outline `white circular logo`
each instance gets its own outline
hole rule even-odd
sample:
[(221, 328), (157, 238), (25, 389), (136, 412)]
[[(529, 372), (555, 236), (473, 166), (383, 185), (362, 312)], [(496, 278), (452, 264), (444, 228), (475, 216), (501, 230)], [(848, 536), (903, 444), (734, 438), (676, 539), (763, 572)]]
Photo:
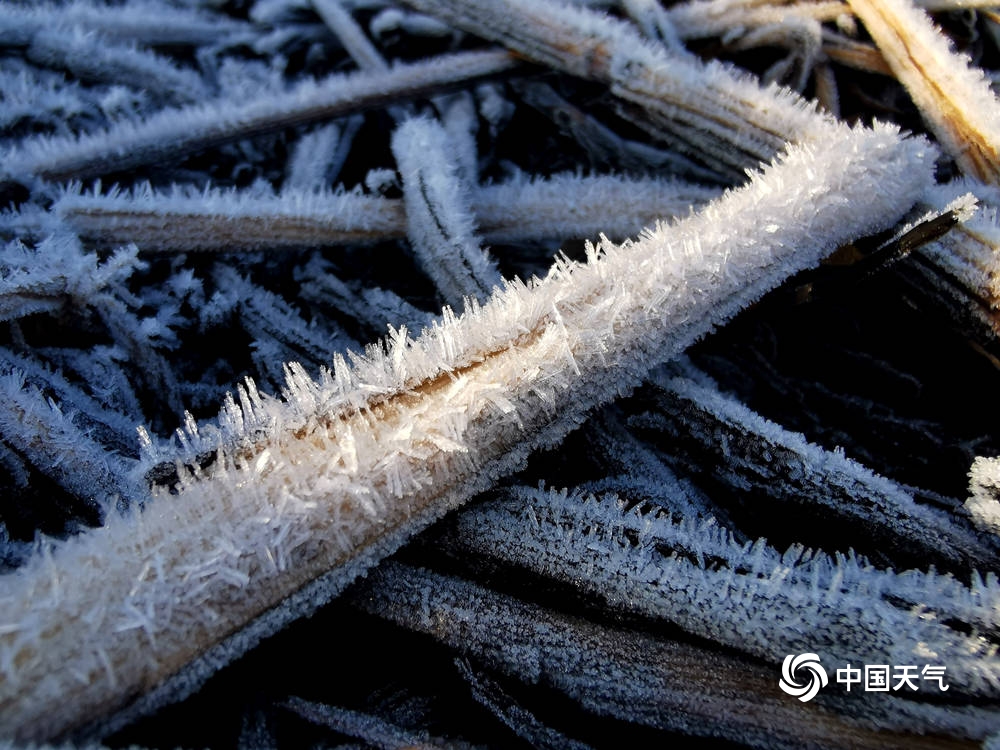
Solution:
[[(803, 702), (807, 702), (814, 698), (820, 689), (828, 684), (828, 676), (817, 654), (811, 653), (805, 653), (798, 655), (789, 655), (785, 657), (782, 667), (782, 675), (778, 685), (786, 693), (797, 698)], [(808, 679), (804, 684), (797, 681), (799, 669), (808, 672)]]

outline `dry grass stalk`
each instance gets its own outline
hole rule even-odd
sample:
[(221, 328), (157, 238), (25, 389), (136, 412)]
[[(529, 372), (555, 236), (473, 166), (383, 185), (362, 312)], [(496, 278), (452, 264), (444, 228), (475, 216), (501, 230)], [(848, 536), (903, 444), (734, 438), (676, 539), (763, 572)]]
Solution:
[(968, 59), (953, 52), (948, 41), (925, 14), (907, 0), (849, 0), (850, 5), (876, 43), (896, 78), (906, 87), (929, 127), (947, 152), (967, 175), (991, 184), (1000, 183), (1000, 104), (981, 71), (970, 66)]

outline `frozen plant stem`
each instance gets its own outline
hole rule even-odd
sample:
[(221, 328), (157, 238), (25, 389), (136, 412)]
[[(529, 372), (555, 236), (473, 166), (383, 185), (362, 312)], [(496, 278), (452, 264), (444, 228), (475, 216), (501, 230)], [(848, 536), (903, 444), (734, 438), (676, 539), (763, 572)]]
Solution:
[(224, 98), (202, 105), (164, 109), (140, 123), (124, 122), (102, 131), (78, 137), (31, 139), (5, 159), (4, 173), (11, 178), (31, 182), (34, 178), (53, 181), (89, 178), (171, 159), (228, 142), (302, 124), (336, 118), (346, 114), (380, 106), (396, 100), (434, 92), (461, 82), (506, 71), (517, 65), (513, 57), (505, 52), (493, 50), (457, 53), (410, 64), (399, 64), (387, 70), (331, 76), (319, 82), (308, 82), (287, 92), (271, 93), (258, 100), (243, 103)]
[[(291, 188), (274, 197), (219, 190), (156, 190), (145, 183), (126, 193), (67, 192), (54, 203), (53, 214), (79, 236), (111, 245), (135, 242), (141, 252), (231, 251), (235, 249), (272, 250), (301, 247), (373, 243), (407, 236), (407, 212), (403, 201), (350, 192)], [(509, 182), (475, 189), (470, 199), (475, 222), (485, 241), (513, 243), (521, 240), (594, 238), (601, 232), (618, 240), (632, 235), (661, 219), (677, 217), (719, 195), (720, 190), (671, 180), (647, 178), (632, 179), (606, 175), (582, 176), (564, 174), (545, 179), (518, 178)], [(53, 228), (52, 215), (0, 214), (0, 228), (13, 227), (23, 236), (42, 236)]]
[(250, 24), (227, 18), (222, 19), (199, 11), (156, 0), (131, 0), (115, 7), (115, 12), (108, 12), (107, 7), (85, 0), (74, 0), (66, 3), (41, 3), (25, 4), (3, 3), (0, 7), (0, 45), (28, 45), (36, 33), (62, 25), (95, 32), (112, 39), (142, 45), (193, 45), (217, 43), (222, 39), (250, 35), (254, 31)]
[(341, 4), (340, 0), (312, 0), (312, 5), (328, 27), (337, 37), (348, 53), (360, 69), (372, 71), (387, 71), (390, 67), (383, 56), (368, 38), (347, 9)]
[(413, 341), (400, 329), (348, 366), (340, 357), (317, 382), (292, 369), (282, 402), (244, 386), (220, 416), (219, 436), (189, 439), (193, 450), (229, 445), (201, 472), (180, 471), (175, 497), (162, 494), (140, 514), (68, 540), (0, 580), (0, 666), (0, 727), (19, 740), (44, 740), (130, 706), (109, 727), (193, 690), (210, 674), (280, 627), (333, 597), (349, 582), (422, 528), (521, 465), (533, 450), (559, 441), (594, 408), (630, 390), (659, 362), (669, 359), (792, 274), (816, 263), (842, 243), (895, 224), (930, 185), (934, 151), (923, 139), (902, 139), (894, 128), (852, 129), (834, 126), (821, 146), (791, 145), (779, 159), (687, 220), (647, 232), (636, 242), (590, 246), (586, 264), (561, 260), (540, 282), (508, 282), (481, 306), (473, 304), (458, 318), (447, 309), (441, 320)]
[(950, 576), (916, 571), (899, 572), (881, 570), (852, 554), (825, 555), (794, 545), (783, 553), (763, 541), (738, 543), (712, 519), (673, 518), (643, 503), (627, 506), (613, 494), (600, 497), (513, 486), (504, 490), (499, 498), (461, 512), (445, 542), (461, 560), (471, 554), (523, 568), (577, 588), (617, 611), (624, 609), (651, 619), (668, 621), (696, 635), (766, 660), (777, 667), (788, 653), (816, 652), (827, 663), (910, 663), (929, 651), (948, 664), (951, 710), (921, 703), (913, 694), (891, 706), (843, 704), (840, 710), (858, 717), (877, 711), (881, 725), (917, 732), (939, 731), (981, 739), (1000, 718), (994, 708), (974, 706), (975, 698), (996, 698), (1000, 665), (994, 644), (968, 630), (996, 630), (997, 576), (974, 577), (970, 588)]
[(351, 129), (346, 122), (341, 123), (336, 122), (319, 126), (313, 131), (302, 136), (296, 144), (288, 161), (285, 180), (282, 186), (282, 193), (295, 192), (319, 191), (327, 187), (335, 176), (336, 156), (341, 149), (345, 140), (349, 143), (352, 138)]
[[(940, 560), (960, 571), (976, 567), (985, 571), (996, 566), (997, 550), (939, 510), (917, 504), (910, 493), (892, 481), (874, 473), (838, 452), (831, 452), (805, 440), (801, 434), (785, 430), (714, 388), (698, 385), (687, 378), (658, 378), (655, 393), (655, 412), (631, 420), (630, 425), (662, 430), (675, 455), (707, 471), (714, 479), (730, 485), (735, 493), (765, 486), (770, 496), (790, 504), (814, 506), (817, 515), (839, 516), (863, 528), (858, 538), (876, 535), (880, 547), (896, 548), (924, 559)], [(690, 458), (692, 448), (698, 459)]]
[(360, 609), (436, 639), (528, 684), (541, 684), (564, 693), (591, 712), (662, 729), (701, 736), (722, 738), (756, 747), (785, 748), (819, 747), (900, 748), (955, 747), (949, 738), (871, 730), (824, 709), (816, 702), (806, 705), (786, 699), (774, 686), (773, 670), (729, 654), (617, 627), (608, 627), (546, 609), (485, 588), (469, 581), (386, 561), (352, 594), (352, 603)]
[(363, 740), (366, 747), (373, 747), (379, 750), (395, 750), (399, 748), (408, 748), (412, 750), (472, 750), (463, 743), (450, 744), (445, 739), (431, 736), (426, 732), (407, 730), (391, 724), (380, 718), (348, 709), (312, 702), (296, 697), (291, 697), (278, 705), (316, 725), (328, 727), (343, 735)]
[(838, 0), (815, 2), (784, 4), (735, 3), (730, 0), (694, 0), (672, 6), (667, 12), (667, 16), (681, 39), (699, 39), (768, 26), (794, 25), (808, 19), (819, 21), (832, 21), (847, 12), (846, 6)]
[(740, 179), (746, 167), (771, 160), (786, 142), (821, 141), (834, 121), (821, 117), (807, 101), (776, 86), (761, 86), (755, 79), (739, 75), (717, 63), (702, 63), (691, 55), (671, 53), (662, 46), (647, 41), (632, 27), (591, 11), (546, 0), (406, 0), (406, 4), (455, 26), (500, 43), (534, 61), (580, 77), (605, 83), (613, 94), (639, 107), (646, 117), (638, 123), (653, 132), (657, 138), (672, 138), (677, 147), (714, 169)]
[(28, 59), (37, 64), (56, 69), (68, 69), (81, 79), (129, 85), (167, 101), (184, 104), (203, 100), (210, 95), (200, 75), (193, 71), (178, 67), (164, 57), (129, 45), (119, 44), (92, 32), (88, 34), (78, 29), (57, 27), (36, 33), (27, 52)]
[(408, 234), (416, 258), (438, 289), (446, 304), (460, 309), (464, 297), (485, 298), (502, 280), (496, 265), (480, 246), (471, 207), (468, 203), (469, 191), (463, 188), (458, 166), (449, 156), (449, 139), (445, 130), (438, 122), (425, 118), (414, 118), (402, 124), (393, 135), (392, 148), (403, 182)]
[(1000, 184), (1000, 104), (981, 70), (971, 67), (968, 59), (953, 52), (947, 40), (924, 13), (907, 0), (849, 0), (849, 5), (862, 21), (881, 51), (893, 73), (906, 87), (929, 127), (947, 152), (967, 175), (992, 184)]

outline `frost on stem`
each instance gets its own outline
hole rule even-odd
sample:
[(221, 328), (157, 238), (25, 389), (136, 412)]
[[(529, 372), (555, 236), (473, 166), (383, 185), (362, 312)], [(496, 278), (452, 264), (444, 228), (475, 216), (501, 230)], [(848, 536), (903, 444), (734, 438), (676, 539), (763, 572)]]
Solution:
[(646, 114), (645, 125), (658, 137), (669, 136), (682, 151), (723, 174), (739, 179), (747, 166), (772, 159), (787, 141), (823, 141), (834, 122), (818, 115), (814, 107), (796, 95), (772, 85), (763, 87), (751, 77), (737, 75), (717, 62), (703, 63), (691, 55), (669, 52), (663, 45), (646, 40), (635, 28), (591, 10), (545, 0), (405, 0), (408, 5), (490, 40), (497, 41), (534, 61), (577, 76), (606, 83), (615, 95), (637, 106)]
[(860, 537), (873, 536), (879, 545), (917, 557), (941, 560), (951, 568), (979, 567), (988, 570), (996, 565), (997, 549), (938, 509), (918, 504), (910, 493), (891, 480), (878, 475), (838, 451), (829, 451), (766, 419), (714, 387), (698, 384), (687, 378), (656, 377), (655, 409), (628, 422), (635, 428), (660, 431), (676, 448), (677, 461), (697, 473), (707, 472), (740, 494), (756, 490), (779, 502), (810, 505), (820, 512), (848, 519), (863, 530)]
[(166, 108), (139, 122), (120, 121), (99, 132), (56, 138), (41, 137), (23, 140), (4, 160), (4, 174), (14, 179), (60, 181), (93, 177), (170, 159), (225, 143), (287, 127), (321, 121), (436, 90), (440, 87), (510, 70), (516, 63), (508, 53), (495, 51), (457, 53), (410, 64), (398, 64), (386, 71), (331, 76), (321, 81), (307, 81), (290, 90), (247, 101), (229, 95), (206, 103), (179, 108)]
[[(993, 645), (968, 631), (995, 629), (1000, 592), (995, 575), (975, 578), (971, 588), (949, 575), (911, 570), (902, 573), (881, 569), (851, 553), (829, 556), (795, 544), (782, 553), (764, 540), (740, 541), (713, 519), (671, 516), (647, 503), (621, 500), (612, 491), (599, 496), (584, 493), (515, 487), (501, 492), (496, 500), (462, 511), (446, 541), (459, 556), (468, 553), (514, 565), (571, 585), (601, 599), (607, 606), (676, 625), (687, 631), (779, 665), (787, 653), (816, 652), (825, 663), (911, 663), (930, 651), (947, 664), (955, 713), (920, 705), (917, 695), (885, 709), (885, 713), (903, 712), (914, 730), (981, 733), (996, 718), (995, 710), (979, 712), (970, 706), (979, 698), (995, 697), (1000, 689), (1000, 663)], [(847, 706), (843, 711), (868, 716), (877, 706)]]
[(848, 0), (850, 5), (878, 46), (895, 76), (904, 84), (932, 132), (966, 175), (995, 185), (1000, 183), (1000, 104), (984, 73), (971, 65), (968, 58), (953, 51), (948, 40), (925, 13), (908, 0)]
[[(99, 183), (89, 191), (74, 183), (61, 193), (49, 213), (27, 207), (19, 212), (0, 213), (0, 230), (14, 231), (25, 237), (42, 236), (61, 227), (68, 227), (82, 237), (110, 244), (133, 242), (143, 252), (270, 250), (349, 244), (366, 244), (407, 237), (408, 219), (406, 202), (340, 189), (330, 190), (311, 182), (307, 187), (288, 187), (278, 194), (175, 186), (168, 190), (155, 189), (145, 182), (128, 191), (113, 189), (102, 193)], [(506, 182), (472, 189), (459, 203), (470, 208), (484, 240), (509, 243), (526, 240), (595, 238), (601, 233), (614, 238), (625, 238), (658, 221), (680, 216), (718, 196), (720, 190), (668, 179), (558, 174), (545, 179), (519, 175)]]
[(407, 120), (393, 135), (392, 147), (403, 182), (408, 234), (414, 253), (424, 270), (434, 282), (446, 304), (459, 309), (465, 296), (484, 300), (501, 280), (499, 270), (479, 244), (469, 199), (470, 191), (463, 188), (459, 175), (459, 165), (450, 157), (448, 134), (440, 124), (427, 118)]
[[(948, 732), (937, 729), (944, 737), (922, 736), (905, 728), (860, 723), (827, 710), (816, 702), (804, 704), (789, 700), (775, 688), (774, 670), (732, 655), (622, 627), (609, 626), (556, 612), (488, 589), (467, 580), (387, 561), (371, 574), (352, 596), (354, 606), (414, 631), (424, 633), (525, 683), (541, 684), (564, 693), (591, 712), (662, 729), (768, 747), (841, 746), (880, 748), (940, 747)], [(991, 716), (978, 716), (980, 735), (989, 732)]]
[(4, 579), (0, 599), (10, 621), (0, 633), (0, 662), (11, 666), (0, 686), (0, 722), (14, 738), (37, 739), (65, 732), (94, 717), (107, 717), (141, 695), (115, 722), (191, 691), (208, 675), (287, 622), (312, 610), (419, 530), (522, 464), (532, 450), (558, 442), (592, 410), (636, 386), (656, 363), (670, 358), (792, 274), (816, 263), (844, 242), (891, 226), (906, 213), (930, 183), (934, 151), (921, 139), (902, 139), (895, 130), (880, 126), (873, 130), (838, 127), (822, 148), (793, 144), (781, 158), (684, 221), (647, 231), (636, 242), (590, 246), (585, 264), (560, 259), (546, 277), (526, 285), (514, 280), (458, 317), (448, 311), (414, 340), (402, 329), (362, 354), (335, 358), (333, 368), (313, 380), (292, 367), (281, 400), (243, 388), (219, 416), (217, 445), (228, 446), (203, 468), (180, 469), (174, 495), (149, 503), (144, 512), (68, 540)]

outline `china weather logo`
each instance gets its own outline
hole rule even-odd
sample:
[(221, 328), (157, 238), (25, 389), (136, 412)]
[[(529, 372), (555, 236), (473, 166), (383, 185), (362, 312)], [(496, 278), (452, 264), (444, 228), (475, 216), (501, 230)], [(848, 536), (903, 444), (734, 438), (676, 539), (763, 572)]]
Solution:
[[(814, 698), (820, 689), (828, 684), (828, 676), (820, 661), (819, 656), (814, 653), (805, 653), (797, 655), (789, 655), (785, 657), (782, 667), (779, 685), (784, 692), (799, 699), (803, 702), (807, 702)], [(804, 676), (805, 682), (800, 681)]]

